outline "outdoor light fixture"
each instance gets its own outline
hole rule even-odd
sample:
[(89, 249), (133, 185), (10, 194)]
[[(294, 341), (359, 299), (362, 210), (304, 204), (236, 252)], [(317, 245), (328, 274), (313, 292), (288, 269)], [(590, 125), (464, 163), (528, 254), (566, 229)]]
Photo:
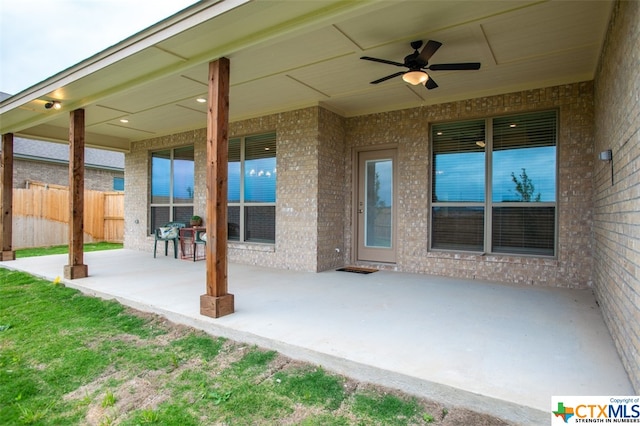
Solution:
[(599, 159), (604, 162), (608, 162), (610, 164), (611, 174), (611, 186), (615, 185), (614, 184), (614, 170), (612, 158), (612, 149), (608, 149), (599, 153)]
[(44, 105), (46, 109), (53, 109), (51, 108), (58, 110), (62, 107), (60, 102), (58, 101), (49, 101)]
[(403, 74), (402, 79), (409, 84), (416, 85), (424, 83), (429, 79), (429, 77), (426, 72), (418, 70), (412, 70)]
[(602, 161), (611, 161), (612, 159), (612, 151), (613, 150), (609, 149), (599, 153), (599, 159)]

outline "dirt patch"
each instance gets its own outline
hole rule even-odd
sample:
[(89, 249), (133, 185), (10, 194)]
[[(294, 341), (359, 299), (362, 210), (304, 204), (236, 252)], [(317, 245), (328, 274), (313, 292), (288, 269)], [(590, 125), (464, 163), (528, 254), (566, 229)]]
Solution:
[(120, 381), (126, 377), (126, 373), (117, 371), (112, 367), (106, 370), (102, 375), (92, 382), (84, 385), (69, 393), (63, 396), (63, 400), (67, 401), (70, 400), (80, 400), (87, 397), (92, 398), (98, 391), (104, 387), (105, 383), (111, 380)]
[(435, 422), (431, 424), (435, 424), (445, 426), (474, 425), (475, 426), (506, 426), (514, 424), (507, 422), (489, 415), (458, 408), (459, 409), (453, 409), (447, 413), (447, 414), (439, 423)]
[[(170, 395), (162, 390), (162, 386), (165, 380), (161, 379), (159, 372), (150, 372), (141, 377), (135, 377), (120, 384), (117, 388), (100, 393), (95, 396), (90, 404), (85, 418), (86, 424), (90, 425), (109, 424), (116, 425), (125, 416), (132, 411), (146, 409), (155, 410), (163, 402), (168, 399)], [(114, 405), (104, 406), (104, 402), (107, 396), (107, 392), (112, 392), (115, 401)], [(95, 387), (99, 382), (103, 384), (112, 377), (105, 376), (98, 379), (94, 384)]]
[(255, 382), (257, 384), (259, 384), (266, 380), (271, 378), (274, 374), (286, 368), (290, 368), (295, 362), (289, 358), (286, 357), (278, 353), (278, 356), (269, 364), (269, 368), (263, 373), (257, 376)]
[[(127, 344), (131, 344), (140, 347), (148, 342), (135, 335), (124, 333), (111, 337), (110, 336), (110, 341), (123, 343)], [(87, 343), (87, 348), (94, 350), (99, 348), (104, 341), (102, 336), (97, 336), (95, 340)]]
[(306, 406), (302, 404), (295, 404), (294, 411), (292, 414), (286, 417), (278, 420), (279, 425), (299, 425), (306, 419), (317, 416), (323, 413), (323, 410), (319, 407), (314, 407)]
[(250, 348), (249, 346), (228, 340), (223, 344), (217, 357), (212, 362), (211, 368), (212, 366), (211, 374), (216, 375), (220, 373), (242, 358)]

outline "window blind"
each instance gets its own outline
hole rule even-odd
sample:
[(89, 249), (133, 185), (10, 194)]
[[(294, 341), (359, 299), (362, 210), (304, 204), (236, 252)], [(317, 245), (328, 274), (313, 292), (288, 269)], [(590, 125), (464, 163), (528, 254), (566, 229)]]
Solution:
[(228, 232), (229, 240), (265, 243), (275, 243), (275, 209), (277, 176), (276, 161), (276, 137), (275, 133), (270, 133), (233, 139), (229, 141), (228, 205)]
[(432, 127), (433, 152), (432, 185), (432, 230), (431, 247), (439, 249), (473, 251), (482, 251), (484, 243), (484, 224), (485, 220), (484, 209), (486, 173), (485, 148), (486, 144), (484, 119), (464, 122), (439, 124)]
[(514, 253), (552, 256), (555, 251), (556, 149), (557, 114), (554, 110), (493, 119), (492, 190), (492, 242), (491, 251), (495, 253)]
[(432, 145), (431, 220), (431, 249), (483, 251), (495, 253), (524, 254), (551, 256), (555, 255), (556, 227), (556, 165), (557, 113), (552, 110), (481, 120), (471, 120), (466, 122), (433, 124), (431, 135)]

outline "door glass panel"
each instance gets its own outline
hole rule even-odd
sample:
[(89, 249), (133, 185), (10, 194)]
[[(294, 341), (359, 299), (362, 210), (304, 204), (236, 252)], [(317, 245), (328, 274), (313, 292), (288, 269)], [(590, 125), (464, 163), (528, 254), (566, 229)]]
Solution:
[(392, 220), (393, 198), (393, 168), (391, 159), (382, 159), (366, 161), (365, 166), (365, 243), (365, 247), (372, 247), (391, 248), (392, 244)]

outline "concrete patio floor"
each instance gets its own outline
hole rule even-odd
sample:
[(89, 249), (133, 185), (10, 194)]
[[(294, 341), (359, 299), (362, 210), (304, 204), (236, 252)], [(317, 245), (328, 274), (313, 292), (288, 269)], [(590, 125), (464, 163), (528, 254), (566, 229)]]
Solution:
[[(235, 295), (235, 313), (217, 320), (199, 315), (199, 296), (205, 292), (205, 262), (192, 262), (123, 249), (84, 254), (90, 277), (64, 282), (88, 294), (118, 301), (139, 310), (158, 313), (175, 322), (199, 328), (211, 334), (276, 350), (292, 358), (322, 365), (327, 369), (357, 379), (388, 386), (454, 406), (460, 406), (494, 415), (519, 424), (549, 424), (552, 395), (632, 395), (634, 391), (624, 370), (591, 290), (575, 290), (529, 287), (384, 271), (366, 275), (334, 271), (314, 273), (288, 271), (229, 264), (229, 292)], [(23, 271), (52, 280), (62, 274), (67, 254), (0, 262), (0, 266)]]

